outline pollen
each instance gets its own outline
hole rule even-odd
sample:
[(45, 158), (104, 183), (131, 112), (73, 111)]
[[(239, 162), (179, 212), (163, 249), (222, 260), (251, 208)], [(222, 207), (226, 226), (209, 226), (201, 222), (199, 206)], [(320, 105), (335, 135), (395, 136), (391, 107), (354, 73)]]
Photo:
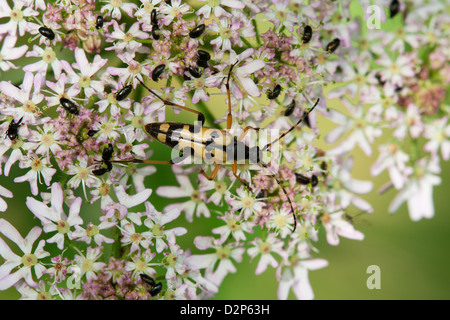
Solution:
[(202, 202), (201, 198), (200, 197), (200, 192), (198, 190), (194, 190), (191, 195), (192, 202), (193, 201), (198, 203)]
[(30, 253), (29, 254), (25, 254), (21, 259), (22, 264), (26, 267), (31, 267), (37, 264), (37, 258), (34, 254)]
[(36, 108), (36, 105), (30, 100), (28, 100), (24, 102), (23, 107), (24, 111), (28, 113), (32, 113), (35, 112)]
[(227, 39), (231, 38), (231, 32), (229, 28), (227, 27), (221, 27), (219, 33), (220, 33), (220, 37), (223, 39)]
[(106, 134), (106, 135), (110, 134), (113, 130), (113, 124), (112, 124), (109, 122), (102, 124), (101, 129), (102, 133)]
[(79, 169), (78, 167), (77, 177), (82, 180), (86, 179), (87, 178), (89, 174), (89, 170), (88, 168), (80, 167)]
[(141, 65), (139, 64), (130, 64), (128, 68), (128, 71), (132, 74), (139, 74), (141, 71)]
[(88, 272), (93, 270), (93, 261), (90, 259), (85, 259), (82, 264), (81, 267), (84, 272)]
[(114, 105), (118, 103), (118, 102), (115, 97), (116, 95), (113, 93), (109, 93), (107, 96), (107, 100), (109, 104)]
[(285, 226), (286, 224), (286, 217), (279, 213), (275, 216), (274, 221), (275, 223), (278, 228), (281, 228)]
[(81, 88), (85, 88), (89, 87), (91, 81), (90, 77), (86, 76), (81, 76), (78, 82), (79, 87)]
[(155, 224), (152, 229), (152, 234), (156, 237), (161, 237), (163, 234), (164, 227), (163, 226), (159, 224)]
[(144, 126), (144, 121), (142, 117), (140, 116), (134, 116), (131, 121), (132, 126), (137, 129), (142, 129)]
[(107, 184), (102, 184), (99, 189), (99, 193), (101, 196), (105, 196), (109, 194), (110, 190), (110, 186)]
[(162, 142), (160, 143), (165, 143), (166, 141), (166, 134), (159, 133), (157, 136), (158, 141)]
[(88, 223), (88, 225), (86, 229), (86, 233), (88, 237), (93, 237), (99, 233), (99, 229), (98, 226), (97, 226), (92, 223)]
[(218, 192), (222, 194), (224, 194), (227, 189), (227, 186), (225, 182), (223, 181), (217, 181), (215, 184), (215, 188), (216, 192)]
[(271, 245), (269, 243), (265, 242), (261, 242), (259, 245), (259, 249), (262, 254), (265, 254), (270, 253), (271, 249)]
[(223, 246), (225, 247), (221, 247), (217, 248), (216, 253), (217, 258), (222, 260), (225, 259), (229, 258), (231, 254), (231, 249), (227, 246)]
[(170, 253), (165, 259), (166, 264), (170, 267), (176, 266), (175, 265), (177, 261), (178, 260), (176, 255), (172, 253)]
[(322, 222), (325, 223), (325, 224), (330, 222), (331, 220), (330, 216), (328, 214), (324, 213), (323, 214), (321, 218)]
[(208, 0), (207, 3), (209, 7), (213, 8), (220, 5), (221, 1), (219, 0)]
[(229, 219), (231, 220), (228, 220), (227, 224), (228, 228), (232, 231), (236, 231), (241, 229), (241, 227), (239, 223), (234, 219)]
[(134, 243), (138, 243), (143, 237), (142, 235), (138, 233), (134, 233), (134, 234), (130, 236), (130, 240)]
[(110, 3), (113, 7), (120, 8), (122, 5), (122, 0), (111, 0)]
[(130, 33), (126, 33), (124, 37), (124, 41), (127, 42), (131, 42), (134, 38), (132, 34)]
[(51, 64), (55, 59), (56, 58), (56, 54), (51, 48), (47, 48), (44, 52), (42, 57), (43, 61), (47, 63), (47, 64)]
[(245, 197), (247, 198), (243, 198), (242, 201), (243, 208), (251, 208), (254, 204), (255, 200), (254, 199), (250, 197)]
[(59, 233), (62, 234), (67, 234), (69, 232), (70, 228), (69, 224), (64, 220), (59, 220), (61, 221), (58, 221), (56, 228)]
[(52, 145), (53, 144), (55, 140), (52, 134), (50, 134), (46, 133), (48, 134), (43, 134), (41, 140), (42, 144), (43, 144), (48, 147)]
[(31, 162), (31, 168), (35, 171), (41, 171), (43, 168), (43, 166), (40, 158), (36, 157), (37, 158), (33, 158)]
[(17, 9), (13, 9), (10, 14), (11, 19), (18, 22), (22, 20), (24, 16), (22, 11)]

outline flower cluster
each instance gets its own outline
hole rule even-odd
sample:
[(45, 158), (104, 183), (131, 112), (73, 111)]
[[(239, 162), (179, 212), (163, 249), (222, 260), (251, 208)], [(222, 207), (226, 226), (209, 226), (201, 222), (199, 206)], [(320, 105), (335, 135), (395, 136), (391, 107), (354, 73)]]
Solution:
[[(287, 299), (291, 290), (298, 299), (314, 298), (307, 271), (327, 267), (328, 261), (316, 256), (315, 244), (319, 239), (319, 229), (324, 228), (329, 245), (338, 245), (341, 237), (362, 241), (364, 235), (353, 226), (347, 212), (352, 209), (370, 213), (374, 210), (362, 195), (372, 192), (374, 183), (353, 178), (353, 151), (357, 146), (369, 157), (376, 141), (380, 152), (370, 171), (374, 177), (387, 170), (390, 178), (382, 192), (394, 187), (399, 192), (388, 209), (393, 213), (406, 201), (412, 220), (433, 217), (433, 187), (440, 184), (440, 162), (450, 160), (450, 124), (447, 91), (450, 81), (450, 32), (446, 1), (379, 1), (379, 20), (390, 28), (376, 29), (366, 28), (368, 1), (217, 0), (213, 1), (149, 0), (131, 1), (57, 0), (53, 3), (39, 0), (0, 0), (0, 130), (3, 137), (0, 142), (0, 174), (20, 173), (11, 181), (29, 184), (32, 196), (26, 198), (26, 205), (42, 226), (33, 227), (25, 238), (5, 219), (0, 217), (0, 291), (14, 286), (24, 299), (201, 299), (214, 297), (227, 274), (236, 272), (245, 254), (257, 262), (256, 275), (275, 267), (279, 299)], [(159, 180), (155, 191), (146, 187), (145, 181), (159, 169), (156, 165), (145, 165), (134, 159), (149, 159), (153, 143), (145, 130), (145, 124), (166, 121), (166, 109), (190, 109), (191, 104), (203, 112), (207, 125), (217, 129), (228, 126), (238, 138), (246, 127), (291, 131), (276, 144), (280, 151), (276, 168), (242, 164), (231, 170), (212, 166), (172, 165), (178, 187)], [(210, 234), (196, 236), (191, 247), (181, 246), (179, 239), (190, 231), (189, 225), (181, 226), (182, 216), (190, 223), (202, 216), (215, 221)], [(321, 135), (320, 117), (337, 124), (324, 138), (330, 146), (326, 151), (313, 146)], [(223, 98), (224, 116), (215, 120), (207, 106), (213, 94)], [(83, 202), (100, 205), (98, 222), (83, 214)], [(15, 196), (6, 187), (0, 186), (0, 211), (7, 211), (7, 199)], [(162, 209), (148, 199), (152, 194), (174, 200)], [(10, 81), (11, 71), (23, 73), (23, 80)], [(13, 241), (21, 252), (10, 249), (8, 242)], [(387, 131), (390, 139), (377, 141)], [(206, 179), (213, 169), (215, 180)], [(259, 130), (248, 130), (247, 138)]]

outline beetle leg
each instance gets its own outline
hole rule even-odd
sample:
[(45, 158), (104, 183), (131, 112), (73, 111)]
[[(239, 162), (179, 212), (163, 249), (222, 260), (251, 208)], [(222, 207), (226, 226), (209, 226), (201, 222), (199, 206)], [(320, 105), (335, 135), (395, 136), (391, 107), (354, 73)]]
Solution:
[(231, 129), (232, 123), (232, 113), (231, 98), (230, 85), (229, 87), (232, 70), (234, 67), (239, 61), (238, 61), (231, 65), (227, 78), (227, 81), (225, 85), (226, 87), (228, 99), (228, 105), (227, 124), (227, 128), (228, 130)]
[(210, 176), (209, 177), (203, 169), (200, 170), (200, 173), (204, 175), (209, 181), (210, 179), (210, 181), (214, 179), (218, 173), (219, 170), (221, 166), (222, 165), (218, 164), (214, 167), (213, 171), (212, 171)]
[(259, 162), (259, 165), (268, 170), (273, 179), (277, 182), (278, 186), (279, 186), (286, 197), (290, 206), (292, 215), (294, 220), (294, 223), (293, 232), (295, 232), (297, 225), (297, 219), (296, 214), (294, 209), (293, 204), (286, 190), (282, 185), (281, 182), (268, 166), (261, 162)]

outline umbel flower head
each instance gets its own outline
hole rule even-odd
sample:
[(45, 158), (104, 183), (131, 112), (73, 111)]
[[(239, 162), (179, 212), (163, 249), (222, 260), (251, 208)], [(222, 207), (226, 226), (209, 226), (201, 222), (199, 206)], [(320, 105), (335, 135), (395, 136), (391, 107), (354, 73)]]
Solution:
[[(331, 0), (293, 1), (178, 0), (76, 1), (0, 0), (0, 165), (0, 175), (32, 192), (24, 199), (10, 191), (7, 182), (0, 190), (0, 290), (15, 287), (24, 299), (205, 299), (215, 297), (229, 274), (239, 272), (246, 258), (256, 262), (255, 276), (274, 269), (278, 290), (270, 297), (314, 299), (314, 291), (307, 274), (328, 265), (314, 246), (320, 240), (336, 247), (342, 238), (361, 241), (365, 235), (346, 218), (349, 211), (377, 212), (364, 196), (374, 191), (374, 182), (353, 177), (353, 168), (368, 159), (355, 158), (353, 151), (360, 149), (365, 156), (374, 156), (368, 172), (374, 177), (388, 171), (384, 192), (393, 188), (397, 194), (386, 211), (395, 212), (405, 203), (413, 221), (434, 216), (433, 188), (441, 183), (441, 162), (450, 159), (450, 136), (448, 90), (450, 79), (448, 19), (445, 0), (427, 4), (411, 3), (386, 9), (380, 17), (397, 27), (390, 29), (368, 29), (355, 7), (364, 11), (369, 3)], [(29, 211), (17, 213), (33, 220), (35, 224), (28, 232), (19, 231), (9, 220), (12, 197), (22, 199)], [(172, 148), (172, 158), (167, 160), (156, 146), (160, 141)], [(196, 116), (198, 126), (183, 118), (189, 111)], [(326, 135), (321, 122), (325, 117), (331, 126)], [(269, 140), (262, 131), (277, 132)], [(164, 172), (163, 164), (173, 166)], [(223, 165), (222, 154), (230, 166)], [(213, 133), (202, 137), (203, 130)]]

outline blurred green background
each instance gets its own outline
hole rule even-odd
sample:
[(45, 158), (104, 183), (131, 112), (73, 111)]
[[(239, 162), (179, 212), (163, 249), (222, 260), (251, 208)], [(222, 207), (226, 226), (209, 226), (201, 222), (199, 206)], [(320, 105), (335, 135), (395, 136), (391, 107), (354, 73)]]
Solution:
[[(442, 162), (442, 184), (434, 189), (435, 215), (433, 219), (416, 222), (410, 221), (405, 204), (393, 215), (387, 214), (387, 208), (396, 193), (393, 189), (381, 197), (375, 191), (389, 179), (385, 173), (373, 179), (369, 173), (370, 166), (378, 155), (376, 144), (373, 157), (366, 157), (359, 149), (353, 152), (355, 163), (353, 173), (355, 178), (374, 181), (375, 185), (373, 193), (362, 196), (374, 206), (374, 214), (367, 214), (357, 217), (355, 227), (366, 235), (364, 241), (354, 241), (341, 238), (340, 246), (333, 247), (327, 244), (323, 230), (317, 248), (321, 251), (315, 257), (328, 259), (329, 267), (310, 272), (309, 277), (316, 299), (450, 299), (450, 276), (449, 272), (450, 258), (450, 218), (447, 212), (450, 208), (449, 204), (450, 174), (450, 162)], [(258, 276), (254, 274), (258, 260), (250, 261), (248, 255), (244, 254), (244, 262), (238, 265), (238, 273), (227, 275), (216, 299), (276, 299), (277, 285), (275, 270), (270, 267), (264, 274)], [(13, 183), (13, 177), (22, 175), (27, 171), (18, 169), (16, 164), (9, 177), (0, 176), (0, 183), (14, 193), (14, 199), (4, 199), (8, 204), (8, 210), (0, 215), (12, 223), (24, 237), (33, 226), (39, 224), (25, 205), (26, 196), (30, 196), (28, 183), (20, 184)], [(177, 185), (170, 166), (160, 165), (156, 173), (146, 179), (149, 188), (154, 190), (149, 200), (161, 211), (168, 201), (157, 196), (155, 191), (159, 185)], [(193, 224), (188, 225), (189, 233), (179, 239), (183, 249), (191, 248), (195, 251), (192, 241), (196, 235), (210, 235), (211, 225), (220, 225), (212, 212), (212, 219), (195, 218)], [(381, 289), (369, 290), (366, 286), (366, 281), (369, 276), (366, 272), (369, 265), (378, 265), (381, 270)], [(155, 150), (152, 158), (162, 160), (170, 158), (170, 150), (154, 141), (149, 146)], [(225, 108), (224, 96), (216, 97), (217, 103), (211, 102), (206, 105), (215, 107), (211, 112), (216, 118), (223, 117)], [(98, 206), (90, 206), (85, 204), (82, 208), (82, 217), (86, 221), (99, 215)], [(16, 299), (21, 297), (13, 288), (0, 293), (0, 299)], [(322, 138), (332, 127), (332, 123), (319, 116), (319, 125), (323, 133)], [(195, 119), (184, 115), (175, 117), (169, 115), (169, 119), (188, 122)], [(172, 226), (186, 222), (183, 214)], [(317, 141), (317, 146), (324, 147), (323, 141)], [(379, 143), (388, 137), (386, 135), (375, 142)], [(11, 79), (2, 74), (1, 80)], [(289, 298), (296, 299), (291, 292)], [(219, 104), (224, 108), (216, 108)], [(92, 220), (97, 223), (97, 217)]]

